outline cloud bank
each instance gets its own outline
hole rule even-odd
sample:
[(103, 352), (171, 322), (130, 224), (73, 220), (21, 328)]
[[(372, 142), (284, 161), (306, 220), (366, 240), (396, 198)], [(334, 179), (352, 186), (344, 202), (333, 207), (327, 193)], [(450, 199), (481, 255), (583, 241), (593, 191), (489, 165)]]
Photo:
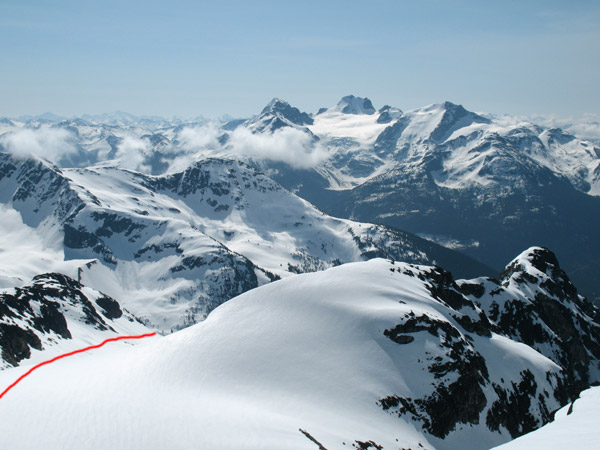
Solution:
[[(225, 133), (215, 122), (198, 127), (185, 127), (179, 131), (173, 144), (160, 149), (163, 163), (169, 164), (168, 172), (183, 170), (199, 158), (211, 157), (242, 158), (264, 161), (281, 162), (298, 169), (307, 169), (315, 167), (329, 157), (326, 148), (309, 133), (292, 127), (281, 128), (271, 133), (253, 133), (245, 127), (240, 127), (229, 133), (225, 143), (219, 142)], [(19, 157), (38, 156), (59, 164), (82, 150), (78, 144), (78, 137), (66, 129), (43, 126), (37, 129), (24, 128), (12, 131), (0, 137), (0, 145), (7, 151)], [(120, 167), (143, 172), (150, 173), (155, 150), (149, 140), (131, 134), (124, 137), (117, 146), (115, 161)]]
[(185, 127), (179, 132), (177, 136), (181, 149), (188, 153), (209, 149), (217, 149), (220, 145), (218, 139), (221, 132), (216, 124), (211, 123), (198, 127)]
[(152, 156), (152, 148), (151, 144), (148, 140), (139, 138), (132, 136), (127, 136), (118, 144), (116, 157), (119, 161), (119, 165), (124, 168), (144, 172), (150, 172), (151, 168), (145, 163), (148, 158)]
[(76, 139), (74, 135), (66, 129), (60, 128), (41, 127), (37, 129), (26, 128), (7, 133), (0, 138), (0, 144), (9, 152), (18, 157), (26, 157), (35, 156), (47, 159), (53, 162), (58, 162), (62, 158), (77, 152)]
[(578, 116), (568, 116), (564, 117), (556, 116), (533, 116), (529, 118), (530, 121), (547, 127), (553, 127), (560, 128), (569, 133), (572, 134), (581, 139), (590, 140), (600, 144), (600, 115), (592, 114), (583, 114)]
[(246, 128), (241, 127), (234, 130), (229, 139), (228, 146), (234, 155), (249, 157), (255, 159), (276, 161), (285, 163), (295, 168), (306, 169), (314, 167), (328, 158), (328, 154), (324, 146), (314, 141), (311, 135), (295, 128), (287, 127), (278, 129), (271, 134), (254, 134)]
[(223, 145), (218, 140), (224, 134), (217, 124), (211, 123), (195, 128), (189, 127), (183, 128), (177, 135), (178, 144), (172, 151), (178, 155), (172, 162), (169, 169), (171, 171), (184, 168), (197, 156), (231, 157), (236, 158), (243, 157), (258, 160), (265, 160), (285, 163), (295, 168), (305, 169), (314, 167), (328, 158), (328, 153), (323, 145), (315, 141), (310, 134), (298, 129), (289, 127), (281, 128), (272, 133), (256, 134), (244, 127), (239, 127), (229, 134), (227, 142)]

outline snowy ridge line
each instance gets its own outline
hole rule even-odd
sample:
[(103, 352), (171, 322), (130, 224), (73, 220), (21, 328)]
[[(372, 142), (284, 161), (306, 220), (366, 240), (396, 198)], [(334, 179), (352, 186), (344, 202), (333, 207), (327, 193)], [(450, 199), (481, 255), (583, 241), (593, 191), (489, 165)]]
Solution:
[(129, 339), (140, 339), (153, 336), (158, 333), (154, 332), (140, 335), (126, 336), (115, 337), (107, 339), (100, 343), (92, 346), (90, 346), (61, 355), (55, 357), (51, 359), (38, 364), (34, 366), (5, 389), (0, 395), (0, 399), (21, 381), (37, 369), (43, 366), (54, 362), (60, 359), (90, 350), (99, 348), (110, 342)]

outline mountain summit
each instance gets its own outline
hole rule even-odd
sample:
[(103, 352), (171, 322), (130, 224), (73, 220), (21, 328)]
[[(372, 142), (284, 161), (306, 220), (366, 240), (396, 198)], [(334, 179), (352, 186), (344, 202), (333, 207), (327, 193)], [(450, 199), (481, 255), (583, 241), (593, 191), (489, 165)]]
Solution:
[(242, 124), (254, 133), (262, 133), (266, 132), (271, 133), (282, 128), (289, 127), (296, 128), (308, 133), (310, 133), (306, 128), (307, 125), (312, 125), (314, 121), (311, 116), (304, 112), (302, 112), (297, 108), (292, 106), (287, 102), (278, 98), (273, 98), (263, 109), (259, 115), (252, 118)]
[(349, 95), (342, 98), (338, 103), (334, 109), (339, 111), (345, 114), (366, 114), (370, 115), (375, 114), (376, 111), (372, 104), (371, 100), (367, 98), (356, 97), (353, 95)]
[(297, 108), (292, 106), (287, 102), (278, 98), (275, 98), (265, 106), (261, 113), (261, 116), (270, 114), (298, 125), (313, 125), (313, 119), (306, 113), (302, 112)]

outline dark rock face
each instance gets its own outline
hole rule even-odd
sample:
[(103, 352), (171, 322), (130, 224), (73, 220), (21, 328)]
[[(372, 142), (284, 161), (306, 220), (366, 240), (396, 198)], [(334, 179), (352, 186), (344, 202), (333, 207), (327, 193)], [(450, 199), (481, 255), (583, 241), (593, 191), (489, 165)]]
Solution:
[[(426, 315), (407, 314), (393, 327), (383, 330), (384, 336), (407, 351), (426, 342), (429, 348), (436, 347), (436, 356), (429, 355), (427, 351), (418, 354), (420, 367), (433, 377), (432, 392), (417, 398), (392, 394), (379, 400), (379, 406), (391, 414), (409, 418), (418, 423), (431, 435), (442, 439), (459, 426), (483, 424), (491, 431), (498, 432), (505, 430), (514, 438), (538, 428), (551, 420), (557, 404), (564, 405), (576, 398), (580, 391), (600, 381), (600, 327), (592, 318), (598, 315), (597, 308), (580, 296), (564, 271), (560, 268), (556, 256), (547, 249), (533, 247), (510, 263), (502, 273), (500, 281), (487, 278), (455, 281), (450, 273), (440, 268), (421, 268), (409, 265), (401, 273), (421, 279), (433, 298), (449, 310), (447, 314), (453, 321), (447, 321)], [(535, 374), (527, 368), (505, 380), (489, 372), (488, 362), (478, 349), (487, 347), (495, 334), (528, 345), (557, 364), (562, 369)]]
[(352, 445), (352, 447), (361, 450), (367, 450), (371, 449), (378, 450), (383, 450), (383, 447), (380, 445), (371, 440), (369, 441), (360, 441), (356, 440)]
[[(510, 389), (504, 389), (495, 383), (493, 386), (498, 398), (491, 406), (487, 413), (486, 424), (490, 430), (498, 431), (502, 427), (506, 428), (512, 437), (514, 438), (530, 432), (538, 428), (540, 424), (538, 420), (531, 414), (530, 409), (532, 402), (536, 400), (535, 396), (536, 392), (536, 382), (532, 373), (525, 369), (521, 374), (523, 379), (518, 383), (513, 383)], [(551, 419), (551, 414), (545, 406), (543, 395), (539, 400), (540, 410), (542, 417), (542, 423), (548, 423)]]
[(387, 105), (384, 105), (383, 107), (379, 109), (379, 116), (377, 120), (377, 123), (381, 124), (385, 124), (390, 123), (393, 119), (393, 118), (390, 113), (391, 106)]
[(374, 114), (375, 110), (370, 99), (366, 98), (355, 97), (354, 95), (350, 95), (342, 98), (338, 105), (344, 105), (342, 112), (346, 114)]
[(34, 348), (38, 350), (42, 349), (41, 341), (31, 330), (24, 330), (15, 325), (0, 324), (0, 345), (2, 348), (2, 359), (12, 366), (17, 366), (20, 361), (31, 356), (30, 348)]
[[(468, 424), (479, 424), (479, 416), (487, 404), (483, 388), (488, 378), (488, 370), (483, 357), (471, 345), (458, 328), (447, 322), (424, 316), (408, 316), (404, 322), (384, 331), (385, 336), (397, 343), (410, 345), (415, 339), (414, 334), (425, 331), (438, 339), (439, 348), (444, 351), (444, 356), (437, 356), (428, 363), (428, 370), (438, 382), (433, 393), (422, 398), (405, 398), (393, 395), (379, 400), (379, 403), (383, 409), (400, 417), (406, 415), (421, 422), (424, 429), (436, 437), (445, 438), (459, 423)], [(448, 375), (457, 374), (458, 378), (450, 382)]]
[(123, 315), (123, 311), (122, 311), (118, 302), (110, 297), (106, 296), (97, 299), (96, 303), (102, 308), (104, 316), (110, 319), (115, 319), (119, 318)]
[(123, 313), (118, 302), (107, 296), (100, 296), (95, 300), (88, 297), (83, 291), (84, 285), (62, 274), (50, 273), (34, 277), (31, 285), (21, 288), (15, 288), (13, 293), (0, 294), (0, 346), (2, 350), (2, 359), (10, 365), (15, 366), (31, 356), (31, 349), (42, 350), (43, 346), (40, 338), (49, 335), (64, 339), (72, 339), (65, 314), (69, 312), (70, 320), (78, 320), (99, 331), (114, 331), (109, 321), (122, 317)]
[[(494, 321), (499, 331), (536, 349), (550, 358), (564, 368), (567, 378), (566, 383), (570, 388), (569, 396), (573, 397), (581, 390), (600, 380), (597, 376), (600, 357), (600, 327), (597, 323), (598, 309), (583, 297), (579, 296), (576, 289), (565, 272), (561, 268), (555, 255), (549, 249), (537, 247), (530, 250), (509, 264), (501, 274), (502, 289), (498, 291), (496, 300), (489, 303), (481, 302), (484, 307), (493, 311)], [(531, 298), (513, 298), (504, 290), (514, 286), (534, 292)], [(542, 350), (549, 345), (552, 351)]]

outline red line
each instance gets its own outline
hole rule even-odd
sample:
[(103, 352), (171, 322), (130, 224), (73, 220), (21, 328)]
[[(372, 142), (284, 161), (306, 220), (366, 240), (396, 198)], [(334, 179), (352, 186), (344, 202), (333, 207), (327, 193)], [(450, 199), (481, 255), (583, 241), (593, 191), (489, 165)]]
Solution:
[(0, 395), (0, 399), (9, 391), (14, 387), (21, 381), (37, 369), (43, 366), (54, 362), (60, 359), (80, 353), (101, 347), (108, 343), (120, 340), (131, 339), (139, 339), (156, 335), (156, 331), (152, 333), (132, 336), (123, 336), (106, 339), (106, 340), (99, 344), (91, 346), (64, 354), (60, 355), (49, 360), (43, 362), (36, 365), (30, 369), (24, 374), (20, 376), (17, 380), (5, 389)]

